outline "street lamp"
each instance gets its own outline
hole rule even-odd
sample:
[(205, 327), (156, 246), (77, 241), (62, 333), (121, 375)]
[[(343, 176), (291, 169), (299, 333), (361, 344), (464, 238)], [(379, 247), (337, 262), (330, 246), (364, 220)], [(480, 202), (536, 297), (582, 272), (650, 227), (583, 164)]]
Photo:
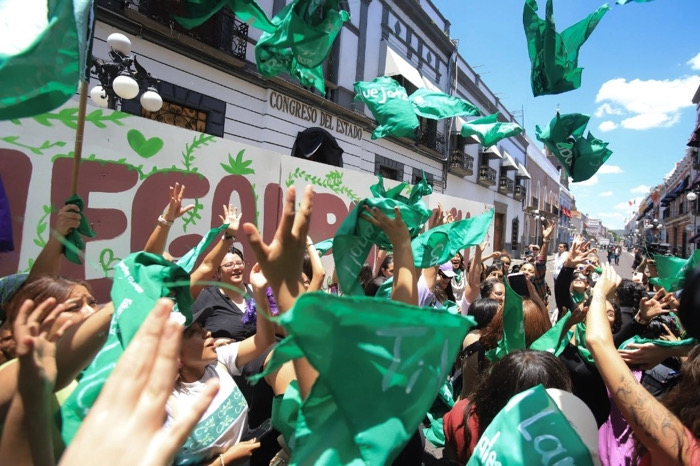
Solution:
[(114, 33), (108, 37), (107, 42), (110, 48), (109, 54), (111, 62), (92, 57), (92, 66), (95, 71), (95, 77), (100, 81), (100, 85), (93, 87), (89, 94), (94, 104), (100, 107), (108, 107), (114, 109), (118, 99), (130, 100), (141, 94), (140, 101), (141, 105), (145, 110), (153, 112), (160, 110), (163, 103), (162, 99), (156, 90), (158, 80), (152, 77), (137, 61), (135, 56), (131, 55), (131, 42), (124, 34)]

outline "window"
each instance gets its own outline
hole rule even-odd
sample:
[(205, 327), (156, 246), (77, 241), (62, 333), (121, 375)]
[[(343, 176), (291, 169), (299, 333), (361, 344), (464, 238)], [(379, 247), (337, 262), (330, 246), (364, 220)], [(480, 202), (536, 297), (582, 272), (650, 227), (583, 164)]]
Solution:
[[(412, 179), (412, 184), (415, 185), (423, 179), (423, 171), (417, 168), (413, 168)], [(434, 186), (434, 175), (430, 173), (425, 173), (425, 177), (428, 183), (431, 187)]]
[(142, 108), (138, 99), (122, 100), (122, 111), (172, 125), (222, 137), (224, 133), (226, 103), (218, 99), (169, 83), (161, 81), (157, 89), (163, 100), (163, 107), (157, 112), (148, 112)]
[(384, 178), (399, 181), (403, 181), (404, 173), (404, 166), (403, 164), (379, 155), (375, 155), (375, 175), (380, 175)]

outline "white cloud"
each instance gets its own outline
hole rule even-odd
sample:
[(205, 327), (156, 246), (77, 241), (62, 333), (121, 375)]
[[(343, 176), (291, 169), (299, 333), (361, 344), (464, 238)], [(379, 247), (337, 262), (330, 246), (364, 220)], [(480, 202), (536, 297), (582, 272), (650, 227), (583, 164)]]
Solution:
[(603, 132), (608, 132), (613, 130), (617, 128), (619, 126), (615, 122), (608, 120), (601, 122), (598, 128), (599, 130)]
[[(670, 127), (679, 121), (680, 117), (679, 113), (682, 108), (692, 106), (691, 98), (700, 84), (700, 74), (671, 80), (646, 80), (634, 79), (628, 82), (625, 78), (616, 78), (603, 83), (598, 92), (595, 101), (602, 104), (596, 112), (596, 116), (611, 115), (627, 116), (619, 123), (623, 128), (641, 130), (657, 127)], [(610, 123), (603, 122), (600, 129), (607, 128), (612, 128)]]
[(623, 171), (619, 166), (613, 165), (609, 165), (605, 164), (601, 166), (597, 172), (597, 174), (618, 174), (623, 173)]
[(601, 197), (609, 197), (613, 195), (613, 192), (611, 191), (604, 191), (606, 192), (602, 192), (598, 195)]
[(625, 218), (624, 214), (618, 213), (601, 213), (597, 215), (599, 218), (618, 219), (623, 219)]
[(583, 187), (592, 186), (596, 185), (599, 181), (598, 177), (597, 175), (593, 175), (592, 177), (587, 180), (581, 182), (577, 182), (575, 186)]
[(629, 205), (629, 202), (627, 201), (616, 204), (613, 208), (616, 210), (623, 211), (628, 211), (633, 209), (634, 207)]
[(631, 189), (630, 188), (630, 192), (636, 194), (647, 194), (651, 188), (651, 187), (648, 186), (643, 184)]
[(700, 53), (698, 53), (695, 57), (691, 58), (687, 63), (693, 70), (700, 70)]

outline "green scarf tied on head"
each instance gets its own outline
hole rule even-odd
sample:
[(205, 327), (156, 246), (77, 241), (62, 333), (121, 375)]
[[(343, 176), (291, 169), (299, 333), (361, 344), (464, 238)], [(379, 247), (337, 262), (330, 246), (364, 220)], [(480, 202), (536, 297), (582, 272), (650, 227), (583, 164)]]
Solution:
[[(306, 399), (301, 403), (292, 438), (286, 439), (292, 450), (292, 464), (391, 464), (415, 431), (436, 398), (458, 352), (464, 335), (475, 325), (474, 320), (439, 310), (428, 310), (389, 300), (378, 300), (366, 297), (335, 296), (319, 292), (303, 294), (296, 302), (293, 308), (279, 317), (279, 322), (290, 335), (278, 345), (264, 373), (270, 373), (289, 359), (304, 356), (318, 373), (318, 377)], [(288, 411), (277, 419), (295, 419)], [(289, 426), (275, 426), (282, 432), (289, 432)], [(259, 380), (264, 374), (253, 377)]]
[(459, 134), (464, 137), (475, 136), (486, 149), (495, 144), (500, 140), (520, 134), (524, 129), (516, 123), (508, 122), (498, 122), (499, 111), (494, 114), (475, 119), (463, 124)]
[(362, 200), (345, 219), (339, 227), (333, 240), (333, 256), (340, 286), (345, 295), (363, 295), (364, 293), (357, 277), (373, 245), (390, 250), (391, 243), (382, 230), (363, 218), (364, 206), (371, 208), (377, 208), (390, 218), (394, 218), (394, 207), (399, 207), (402, 219), (408, 229), (411, 238), (415, 238), (420, 232), (424, 224), (432, 216), (432, 211), (426, 207), (421, 198), (432, 193), (432, 189), (424, 177), (419, 183), (414, 186), (409, 197), (402, 196), (401, 192), (405, 187), (404, 183), (388, 191), (384, 187), (381, 175), (378, 183), (370, 187), (374, 197)]
[(545, 128), (536, 127), (536, 138), (545, 144), (552, 153), (562, 164), (568, 174), (576, 182), (585, 181), (592, 177), (613, 153), (607, 147), (608, 143), (598, 140), (589, 132), (584, 139), (583, 134), (590, 117), (582, 114), (570, 114), (562, 115), (558, 113)]
[(577, 89), (581, 86), (581, 76), (583, 69), (578, 66), (578, 56), (580, 48), (590, 35), (610, 7), (606, 4), (584, 19), (564, 30), (561, 34), (556, 32), (554, 19), (552, 0), (547, 0), (546, 7), (545, 19), (541, 19), (537, 13), (538, 9), (537, 0), (526, 0), (523, 13), (523, 20), (531, 66), (531, 83), (534, 96), (550, 94), (557, 94)]
[(71, 230), (65, 237), (65, 241), (63, 249), (63, 253), (68, 260), (77, 264), (81, 264), (79, 251), (85, 251), (85, 244), (82, 236), (86, 236), (91, 238), (96, 236), (96, 233), (92, 230), (88, 221), (84, 214), (84, 201), (79, 195), (74, 194), (65, 201), (66, 205), (71, 204), (75, 205), (79, 208), (80, 222), (78, 228)]

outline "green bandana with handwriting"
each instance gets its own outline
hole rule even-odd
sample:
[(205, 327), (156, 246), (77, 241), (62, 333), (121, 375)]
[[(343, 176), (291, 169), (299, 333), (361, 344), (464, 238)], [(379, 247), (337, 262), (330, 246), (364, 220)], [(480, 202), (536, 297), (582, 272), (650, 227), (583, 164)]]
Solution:
[(376, 139), (388, 136), (414, 138), (420, 123), (412, 105), (408, 98), (405, 88), (392, 78), (387, 76), (376, 77), (372, 82), (357, 81), (354, 85), (356, 95), (355, 99), (364, 102), (379, 124), (370, 137)]
[[(466, 333), (474, 324), (473, 319), (439, 310), (420, 308), (393, 301), (365, 297), (335, 296), (318, 292), (301, 295), (291, 310), (281, 316), (278, 321), (290, 335), (278, 345), (265, 371), (269, 373), (291, 358), (305, 357), (318, 373), (318, 377), (308, 396), (301, 405), (294, 430), (294, 437), (286, 439), (292, 447), (291, 465), (320, 464), (390, 464), (417, 429), (436, 397), (449, 372)], [(279, 426), (281, 432), (289, 431), (289, 427)], [(294, 419), (288, 412), (283, 418)]]
[(466, 100), (455, 97), (439, 91), (435, 91), (425, 88), (419, 88), (410, 95), (409, 98), (415, 112), (419, 116), (431, 119), (441, 119), (462, 116), (479, 116), (480, 112), (478, 108)]
[(431, 217), (432, 213), (421, 200), (424, 195), (432, 194), (432, 189), (424, 177), (419, 183), (414, 186), (409, 197), (402, 196), (401, 192), (406, 184), (401, 184), (389, 191), (385, 190), (381, 175), (377, 184), (370, 187), (374, 197), (363, 199), (345, 219), (339, 227), (333, 240), (333, 256), (337, 274), (341, 289), (345, 295), (364, 295), (363, 289), (358, 280), (359, 273), (368, 256), (373, 244), (385, 249), (391, 249), (391, 243), (382, 230), (363, 218), (364, 206), (378, 209), (390, 218), (394, 218), (394, 208), (399, 207), (402, 219), (408, 229), (411, 238), (415, 238), (420, 232), (424, 224)]
[(582, 114), (569, 114), (561, 115), (557, 113), (547, 127), (541, 128), (536, 125), (536, 138), (545, 144), (552, 153), (562, 164), (569, 176), (576, 182), (585, 181), (592, 177), (613, 153), (607, 147), (608, 143), (598, 140), (589, 132), (584, 139), (583, 134), (590, 117)]
[(65, 237), (65, 242), (63, 248), (63, 253), (68, 260), (77, 264), (81, 264), (80, 257), (80, 251), (85, 251), (85, 244), (82, 236), (93, 238), (97, 234), (92, 230), (88, 221), (84, 214), (84, 201), (79, 195), (75, 194), (67, 199), (65, 202), (66, 205), (71, 204), (75, 205), (79, 208), (80, 222), (78, 227), (70, 231)]
[(475, 136), (486, 149), (495, 144), (500, 140), (520, 134), (524, 129), (516, 123), (508, 122), (498, 122), (499, 111), (494, 114), (475, 119), (463, 124), (460, 133), (464, 137)]
[(588, 448), (569, 421), (542, 385), (537, 385), (512, 397), (506, 405), (496, 416), (486, 429), (477, 444), (467, 466), (523, 465), (528, 464), (594, 466), (593, 458)]
[(581, 86), (581, 77), (583, 69), (578, 66), (578, 56), (580, 48), (590, 35), (610, 7), (606, 4), (587, 17), (558, 34), (555, 28), (552, 0), (547, 0), (546, 7), (545, 19), (541, 19), (537, 13), (538, 9), (537, 0), (526, 0), (524, 5), (523, 20), (529, 56), (531, 63), (531, 86), (535, 97), (548, 94), (557, 94), (577, 89)]

